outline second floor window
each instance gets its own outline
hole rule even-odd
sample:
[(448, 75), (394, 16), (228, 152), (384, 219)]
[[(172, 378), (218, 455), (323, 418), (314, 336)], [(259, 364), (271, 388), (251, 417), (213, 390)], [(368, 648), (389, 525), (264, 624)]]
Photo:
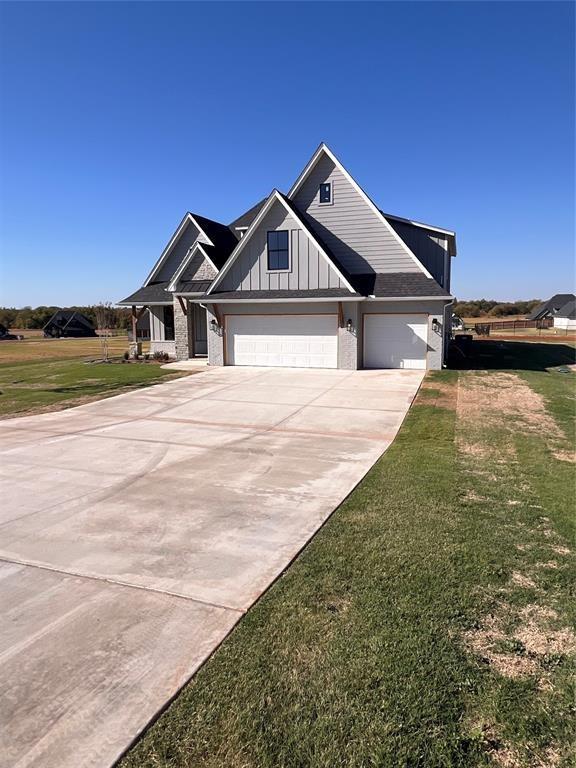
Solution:
[(289, 230), (281, 230), (279, 231), (271, 231), (267, 233), (268, 267), (268, 271), (282, 271), (289, 270)]
[(329, 182), (319, 184), (319, 202), (322, 204), (327, 204), (331, 203), (331, 183)]

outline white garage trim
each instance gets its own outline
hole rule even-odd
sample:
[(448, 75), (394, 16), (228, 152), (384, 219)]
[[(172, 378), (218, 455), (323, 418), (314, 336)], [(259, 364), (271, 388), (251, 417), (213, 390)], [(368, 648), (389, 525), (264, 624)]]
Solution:
[[(372, 313), (363, 315), (363, 367), (368, 368), (383, 368), (424, 369), (428, 368), (428, 315), (423, 313)], [(384, 336), (386, 329), (386, 320), (390, 320), (389, 327), (391, 331), (396, 331), (413, 326), (412, 331), (405, 334), (408, 338), (394, 338), (394, 333), (388, 337)], [(378, 328), (375, 321), (380, 321)], [(373, 329), (369, 330), (372, 323)]]
[(259, 314), (224, 314), (224, 365), (279, 367), (328, 368), (338, 368), (338, 315), (333, 313), (297, 314)]

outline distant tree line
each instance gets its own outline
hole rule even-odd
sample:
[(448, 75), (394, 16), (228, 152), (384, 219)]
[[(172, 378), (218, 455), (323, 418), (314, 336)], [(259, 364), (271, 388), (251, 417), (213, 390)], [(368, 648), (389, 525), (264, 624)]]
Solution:
[[(95, 328), (98, 328), (97, 305), (73, 306), (69, 307), (49, 306), (14, 308), (0, 307), (0, 323), (8, 328), (21, 329), (42, 329), (57, 310), (61, 309), (68, 309), (80, 312), (92, 322)], [(110, 307), (107, 311), (107, 316), (110, 320), (111, 328), (124, 330), (131, 327), (131, 316), (129, 308), (120, 308)]]
[(499, 317), (529, 314), (535, 306), (541, 303), (541, 299), (535, 299), (523, 301), (509, 302), (500, 302), (492, 300), (480, 299), (481, 300), (460, 301), (456, 301), (453, 307), (453, 313), (460, 317), (481, 317), (486, 316)]

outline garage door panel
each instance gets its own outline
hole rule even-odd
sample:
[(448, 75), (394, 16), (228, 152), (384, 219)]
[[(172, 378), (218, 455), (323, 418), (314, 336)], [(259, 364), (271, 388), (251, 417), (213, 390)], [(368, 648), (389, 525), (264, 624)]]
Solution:
[(300, 315), (296, 316), (284, 315), (227, 315), (226, 320), (227, 350), (227, 364), (281, 367), (304, 367), (337, 368), (337, 315)]
[(383, 368), (426, 369), (426, 363), (428, 326), (426, 315), (418, 314), (376, 314), (364, 316), (364, 366), (368, 368)]

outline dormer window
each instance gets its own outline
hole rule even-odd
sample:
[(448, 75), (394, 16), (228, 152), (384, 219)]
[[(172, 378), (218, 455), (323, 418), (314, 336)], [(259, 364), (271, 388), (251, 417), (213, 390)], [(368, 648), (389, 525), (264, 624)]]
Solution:
[(281, 230), (277, 231), (269, 231), (267, 234), (267, 245), (268, 271), (289, 271), (290, 267), (289, 250), (289, 234), (288, 230)]
[(331, 204), (332, 200), (332, 186), (330, 182), (326, 182), (319, 185), (319, 204)]

